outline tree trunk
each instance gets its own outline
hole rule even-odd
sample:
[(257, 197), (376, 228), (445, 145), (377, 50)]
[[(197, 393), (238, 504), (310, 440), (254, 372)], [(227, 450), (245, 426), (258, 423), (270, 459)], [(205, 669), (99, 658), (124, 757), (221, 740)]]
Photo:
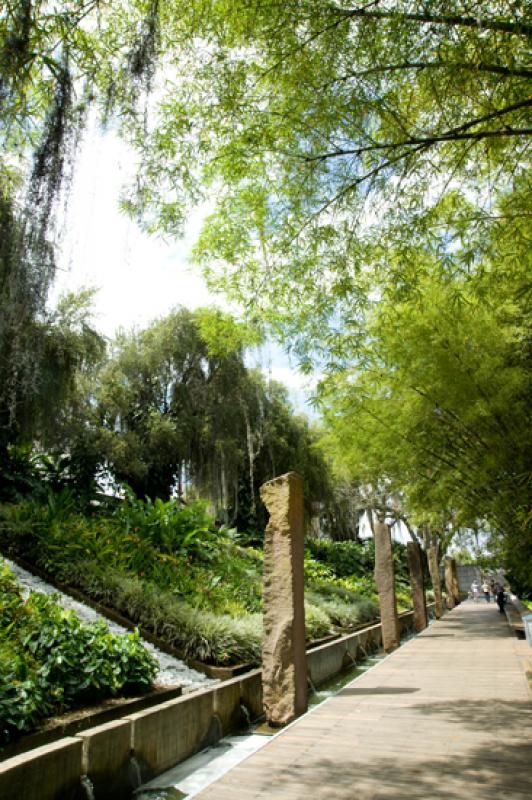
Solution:
[(423, 565), (420, 545), (417, 541), (407, 542), (407, 553), (414, 614), (414, 627), (416, 631), (424, 630), (427, 626), (427, 620), (426, 601), (424, 587)]
[(374, 525), (375, 557), (375, 576), (379, 597), (383, 645), (385, 652), (389, 652), (399, 646), (400, 638), (395, 590), (395, 579), (392, 546), (390, 527), (384, 522), (375, 519)]
[(439, 568), (438, 548), (436, 543), (427, 549), (427, 554), (429, 570), (435, 598), (435, 615), (437, 619), (441, 618), (443, 614), (443, 606)]

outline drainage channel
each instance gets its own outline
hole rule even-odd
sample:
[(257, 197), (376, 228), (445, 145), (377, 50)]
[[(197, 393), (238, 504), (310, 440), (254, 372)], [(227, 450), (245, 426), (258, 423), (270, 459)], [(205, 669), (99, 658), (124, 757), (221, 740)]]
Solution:
[[(1, 556), (12, 571), (26, 596), (32, 591), (40, 592), (49, 595), (55, 595), (60, 605), (66, 609), (73, 610), (85, 623), (92, 623), (98, 621), (104, 621), (111, 633), (121, 635), (130, 634), (129, 630), (106, 618), (90, 607), (59, 591), (50, 584), (21, 567), (9, 559)], [(169, 686), (182, 685), (184, 694), (219, 682), (189, 667), (182, 661), (157, 649), (154, 645), (142, 639), (142, 643), (151, 654), (155, 657), (159, 664), (159, 669), (154, 682), (162, 686)]]
[[(226, 737), (215, 745), (199, 753), (138, 788), (133, 795), (134, 800), (190, 800), (229, 771), (268, 743), (273, 737), (281, 734), (283, 730), (273, 729), (264, 724), (249, 727), (249, 732)], [(312, 713), (313, 709), (325, 701), (339, 693), (342, 689), (379, 663), (386, 655), (380, 652), (366, 658), (362, 664), (355, 665), (321, 685), (317, 690), (312, 688), (309, 698), (309, 709), (306, 713)]]

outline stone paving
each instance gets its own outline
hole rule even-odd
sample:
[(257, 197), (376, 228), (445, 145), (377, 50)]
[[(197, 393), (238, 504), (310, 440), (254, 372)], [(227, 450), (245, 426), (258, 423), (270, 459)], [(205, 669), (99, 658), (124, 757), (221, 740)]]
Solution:
[(202, 800), (250, 800), (257, 798), (284, 800), (471, 800), (489, 794), (508, 800), (532, 800), (532, 696), (527, 675), (532, 669), (532, 650), (524, 640), (517, 640), (495, 604), (467, 601), (348, 686), (283, 731), (263, 747), (195, 797)]

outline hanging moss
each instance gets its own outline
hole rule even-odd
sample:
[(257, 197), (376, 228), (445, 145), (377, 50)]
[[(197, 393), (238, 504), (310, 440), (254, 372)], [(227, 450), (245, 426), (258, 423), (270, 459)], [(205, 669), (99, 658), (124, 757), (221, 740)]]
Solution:
[(24, 217), (15, 208), (11, 197), (5, 192), (0, 192), (0, 450), (16, 438), (25, 427), (31, 413), (31, 399), (35, 393), (38, 380), (38, 354), (40, 333), (34, 323), (44, 312), (47, 293), (54, 273), (53, 249), (43, 237), (34, 236), (31, 241), (26, 237)]
[(146, 91), (150, 91), (157, 63), (160, 33), (160, 4), (159, 0), (151, 0), (147, 13), (142, 22), (139, 34), (129, 54), (128, 61), (128, 70), (133, 85)]
[[(97, 93), (96, 79), (87, 78), (80, 99), (81, 73), (96, 76), (100, 90), (107, 80), (109, 112), (115, 107), (115, 84), (122, 112), (133, 112), (141, 96), (144, 100), (150, 90), (155, 71), (159, 44), (159, 0), (147, 0), (145, 14), (137, 30), (129, 30), (126, 35), (133, 43), (127, 56), (116, 54), (116, 63), (101, 67), (96, 52), (84, 51), (84, 44), (69, 57), (69, 46), (76, 48), (75, 26), (79, 23), (68, 9), (45, 8), (31, 0), (14, 0), (6, 4), (0, 39), (0, 99), (2, 135), (9, 136), (10, 127), (17, 128), (13, 139), (19, 157), (26, 155), (31, 135), (37, 139), (27, 176), (25, 197), (15, 197), (15, 189), (2, 185), (2, 178), (8, 175), (6, 163), (0, 159), (0, 444), (14, 440), (31, 427), (32, 397), (38, 395), (43, 382), (43, 368), (47, 327), (46, 299), (55, 274), (54, 243), (59, 199), (65, 199), (73, 173), (78, 142), (84, 127), (87, 109)], [(49, 103), (43, 121), (37, 113), (29, 117), (28, 100), (35, 97), (38, 110), (43, 99)]]
[(31, 236), (35, 232), (42, 234), (48, 229), (52, 215), (54, 203), (60, 192), (70, 142), (74, 134), (73, 95), (72, 78), (66, 58), (58, 74), (53, 101), (45, 120), (41, 139), (34, 154), (28, 197), (28, 210), (33, 221), (28, 232)]

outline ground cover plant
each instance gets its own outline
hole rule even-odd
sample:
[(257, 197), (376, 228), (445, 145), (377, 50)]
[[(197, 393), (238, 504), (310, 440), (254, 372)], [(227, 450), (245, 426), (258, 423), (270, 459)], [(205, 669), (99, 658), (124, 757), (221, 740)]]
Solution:
[[(378, 594), (373, 575), (375, 559), (375, 547), (373, 538), (363, 541), (337, 541), (309, 538), (306, 543), (307, 547), (306, 573), (307, 585), (319, 595), (318, 601), (333, 618), (343, 619), (342, 627), (372, 620), (378, 616)], [(405, 546), (395, 541), (393, 545), (396, 594), (399, 612), (411, 609), (412, 602)], [(357, 608), (353, 610), (353, 603)]]
[(83, 624), (73, 611), (67, 611), (57, 604), (54, 598), (34, 591), (25, 599), (11, 571), (0, 557), (0, 748), (19, 734), (30, 731), (45, 717), (121, 693), (148, 689), (156, 675), (157, 663), (140, 642), (138, 633), (121, 636), (111, 634), (104, 623)]
[[(189, 658), (213, 664), (258, 663), (260, 659), (262, 627), (262, 550), (243, 544), (247, 537), (225, 527), (217, 527), (200, 501), (184, 505), (178, 501), (140, 500), (129, 492), (113, 511), (80, 512), (70, 489), (49, 493), (47, 503), (29, 499), (0, 508), (0, 545), (40, 567), (53, 577), (77, 587), (102, 604), (115, 608), (135, 623), (154, 632)], [(308, 641), (318, 639), (340, 630), (350, 629), (379, 619), (378, 604), (373, 579), (371, 546), (353, 542), (320, 544), (321, 561), (316, 559), (312, 550), (318, 551), (311, 541), (305, 555), (306, 609), (306, 632)], [(346, 566), (341, 557), (344, 551), (352, 555)]]

